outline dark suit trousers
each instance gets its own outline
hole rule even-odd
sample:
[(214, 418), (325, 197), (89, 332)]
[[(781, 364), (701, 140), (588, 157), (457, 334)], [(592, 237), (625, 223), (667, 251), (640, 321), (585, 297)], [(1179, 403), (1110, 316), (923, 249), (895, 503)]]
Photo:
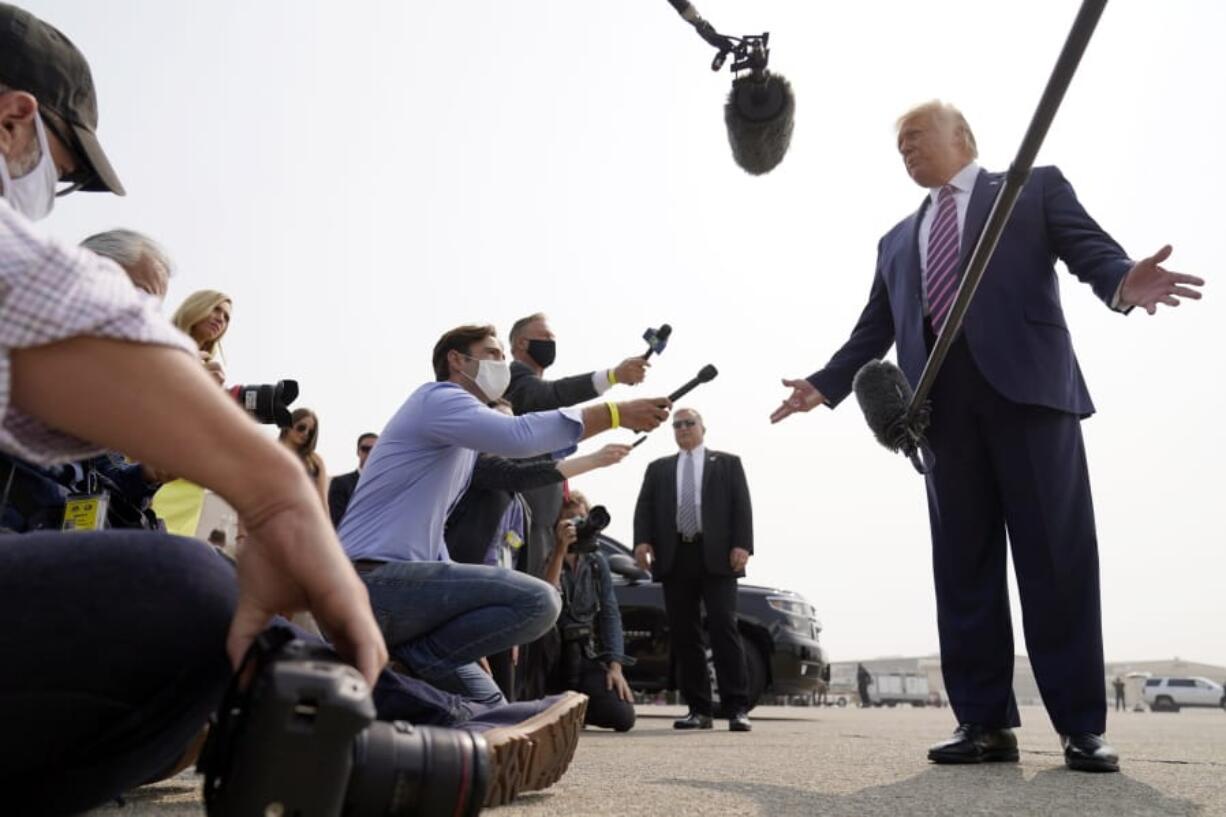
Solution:
[(722, 702), (727, 710), (747, 709), (747, 671), (743, 645), (736, 623), (737, 585), (735, 575), (711, 575), (705, 567), (702, 542), (686, 543), (676, 543), (672, 570), (662, 581), (672, 651), (680, 677), (680, 689), (692, 711), (707, 715), (713, 714), (711, 685), (705, 656), (700, 605), (705, 604), (708, 630)]
[(1014, 647), (1006, 577), (1006, 530), (1011, 545), (1022, 609), (1026, 645), (1040, 691), (1055, 728), (1062, 734), (1105, 731), (1106, 704), (1096, 532), (1085, 452), (1078, 416), (1046, 408), (1013, 403), (1002, 398), (982, 377), (963, 338), (953, 345), (932, 393), (933, 420), (928, 439), (937, 461), (927, 480), (942, 666), (948, 695), (959, 721), (997, 727), (1021, 725), (1012, 689)]

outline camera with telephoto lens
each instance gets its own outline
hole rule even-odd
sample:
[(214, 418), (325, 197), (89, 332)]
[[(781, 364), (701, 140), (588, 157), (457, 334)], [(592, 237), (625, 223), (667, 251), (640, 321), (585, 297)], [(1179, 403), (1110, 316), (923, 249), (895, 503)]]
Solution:
[(287, 407), (298, 398), (299, 390), (297, 380), (279, 380), (276, 384), (246, 385), (231, 386), (228, 391), (241, 407), (258, 422), (265, 424), (274, 424), (282, 428), (287, 428), (292, 424), (291, 413)]
[[(477, 815), (483, 803), (489, 775), (488, 749), (481, 735), (461, 730), (378, 721), (368, 685), (357, 670), (341, 661), (329, 647), (297, 639), (290, 628), (274, 626), (263, 632), (250, 649), (213, 720), (197, 769), (205, 775), (204, 800), (209, 817), (272, 815), (281, 817), (381, 817), (385, 815)], [(239, 687), (250, 668), (250, 683)]]
[(569, 548), (569, 552), (580, 554), (592, 553), (598, 550), (598, 535), (606, 528), (610, 521), (610, 516), (603, 504), (590, 508), (587, 516), (577, 516), (571, 520), (575, 527), (577, 539)]

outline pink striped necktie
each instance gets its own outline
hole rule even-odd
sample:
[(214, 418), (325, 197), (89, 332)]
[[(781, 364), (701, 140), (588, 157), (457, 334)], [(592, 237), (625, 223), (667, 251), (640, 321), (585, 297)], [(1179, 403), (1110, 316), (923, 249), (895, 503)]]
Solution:
[(958, 280), (957, 270), (960, 253), (960, 239), (957, 220), (957, 210), (954, 198), (955, 187), (944, 185), (938, 194), (937, 211), (930, 230), (927, 253), (926, 286), (931, 324), (934, 332), (939, 333), (955, 298)]

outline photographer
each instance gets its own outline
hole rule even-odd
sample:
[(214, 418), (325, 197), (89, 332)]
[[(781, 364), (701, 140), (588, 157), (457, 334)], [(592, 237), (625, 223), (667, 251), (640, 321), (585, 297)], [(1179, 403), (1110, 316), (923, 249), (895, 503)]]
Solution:
[(363, 586), (346, 563), (326, 516), (300, 467), (212, 384), (190, 356), (195, 351), (111, 261), (44, 237), (32, 223), (51, 212), (60, 181), (85, 190), (124, 192), (96, 137), (97, 102), (86, 60), (63, 34), (21, 9), (0, 3), (0, 365), (0, 451), (42, 464), (82, 458), (109, 447), (212, 487), (228, 499), (245, 519), (251, 540), (239, 557), (237, 572), (202, 543), (146, 532), (38, 533), (5, 538), (0, 553), (0, 649), (0, 779), (6, 813), (52, 815), (81, 812), (159, 774), (181, 756), (219, 700), (235, 663), (277, 610), (311, 609), (332, 635), (335, 646), (372, 684), (387, 656)]
[(632, 694), (621, 668), (633, 662), (625, 654), (620, 612), (613, 590), (611, 573), (605, 557), (597, 548), (596, 537), (609, 519), (600, 507), (594, 515), (582, 493), (572, 491), (565, 501), (555, 527), (556, 543), (548, 562), (546, 579), (561, 589), (563, 605), (557, 626), (561, 640), (560, 657), (550, 673), (550, 692), (568, 689), (584, 692), (590, 697), (585, 724), (625, 732), (633, 727), (636, 718)]

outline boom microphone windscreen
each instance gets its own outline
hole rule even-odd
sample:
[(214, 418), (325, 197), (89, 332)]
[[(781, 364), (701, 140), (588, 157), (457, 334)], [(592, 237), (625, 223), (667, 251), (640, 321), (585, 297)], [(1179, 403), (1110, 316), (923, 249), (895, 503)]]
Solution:
[(789, 82), (780, 75), (767, 72), (755, 72), (740, 77), (734, 80), (725, 105), (725, 122), (734, 159), (741, 168), (753, 175), (762, 175), (774, 169), (783, 159), (790, 145), (794, 123), (795, 99)]
[(887, 361), (874, 360), (864, 365), (857, 373), (853, 381), (853, 390), (867, 422), (878, 442), (893, 452), (903, 450), (910, 440), (907, 429), (908, 411), (913, 392), (902, 371), (895, 365)]

